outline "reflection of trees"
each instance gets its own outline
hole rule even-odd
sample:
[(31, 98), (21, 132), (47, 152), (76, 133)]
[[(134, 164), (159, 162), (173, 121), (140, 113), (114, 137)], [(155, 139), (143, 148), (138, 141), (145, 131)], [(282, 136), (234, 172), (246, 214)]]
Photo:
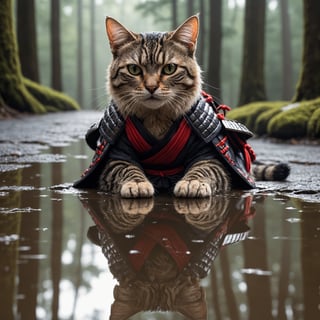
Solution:
[(75, 274), (74, 284), (75, 290), (75, 294), (73, 309), (72, 313), (74, 318), (78, 297), (79, 289), (82, 283), (82, 266), (81, 262), (82, 252), (82, 248), (84, 241), (86, 233), (85, 226), (85, 216), (86, 212), (82, 209), (80, 211), (80, 226), (78, 234), (78, 238), (76, 242), (77, 246), (74, 255), (74, 261), (73, 265), (75, 266), (74, 274)]
[(220, 320), (222, 319), (220, 307), (219, 298), (218, 287), (217, 282), (218, 284), (217, 274), (215, 266), (213, 264), (210, 275), (210, 283), (212, 294), (212, 303), (214, 311), (215, 318), (216, 320)]
[[(61, 269), (62, 241), (63, 219), (63, 203), (62, 201), (63, 195), (57, 193), (55, 196), (56, 201), (53, 201), (52, 206), (52, 223), (51, 230), (52, 228), (51, 239), (51, 267), (52, 287), (53, 291), (52, 304), (52, 319), (58, 319), (59, 303), (59, 297), (60, 293), (59, 286), (61, 279)], [(62, 180), (62, 163), (52, 163), (52, 184), (55, 185), (60, 184)], [(52, 154), (61, 154), (61, 148), (57, 147), (52, 147)]]
[[(35, 232), (39, 225), (40, 216), (38, 212), (35, 213), (22, 214), (21, 232), (20, 233), (21, 240), (20, 244), (27, 249), (20, 252), (20, 262), (21, 266), (19, 269), (19, 294), (24, 298), (19, 300), (18, 309), (22, 319), (36, 319), (37, 293), (38, 289), (37, 284), (39, 272), (39, 260), (27, 256), (35, 256), (39, 254), (39, 232)], [(22, 185), (29, 185), (32, 180), (32, 185), (36, 187), (40, 186), (40, 178), (38, 174), (40, 171), (40, 164), (35, 164), (30, 167), (25, 168), (23, 172)], [(40, 191), (32, 190), (32, 199), (31, 200), (29, 192), (22, 192), (21, 197), (21, 206), (24, 207), (40, 208)]]
[(307, 320), (318, 319), (320, 318), (319, 302), (320, 274), (319, 269), (320, 271), (319, 234), (319, 227), (320, 223), (319, 210), (319, 204), (314, 204), (311, 203), (303, 205), (303, 213), (304, 217), (301, 223), (301, 236), (302, 240), (301, 247), (301, 258), (303, 282), (304, 312), (303, 319)]
[[(247, 292), (249, 315), (249, 319), (255, 320), (258, 319), (265, 319), (267, 320), (272, 319), (272, 309), (271, 292), (270, 277), (252, 274), (246, 274), (245, 277), (247, 285)], [(269, 270), (268, 263), (268, 255), (266, 243), (265, 208), (264, 204), (258, 202), (256, 206), (258, 212), (261, 218), (253, 220), (253, 228), (252, 228), (256, 238), (252, 241), (246, 241), (243, 243), (244, 249), (244, 267), (250, 269), (265, 270)]]
[(230, 263), (228, 257), (227, 251), (223, 250), (222, 250), (220, 254), (220, 259), (222, 271), (223, 286), (225, 289), (226, 298), (227, 306), (228, 309), (230, 314), (230, 319), (235, 320), (239, 319), (239, 312), (233, 288), (231, 279), (232, 275), (230, 268)]
[[(282, 247), (277, 249), (274, 240), (270, 248), (267, 246), (269, 237), (266, 230), (270, 230), (270, 225), (267, 226), (267, 220), (270, 224), (270, 213), (275, 210), (283, 222), (280, 233), (285, 237), (290, 235), (290, 226), (284, 217), (289, 214), (285, 208), (283, 203), (279, 206), (280, 202), (276, 201), (271, 202), (265, 201), (265, 197), (257, 196), (255, 200), (256, 217), (250, 224), (252, 234), (254, 238), (243, 242), (236, 250), (229, 248), (225, 248), (220, 252), (219, 259), (220, 265), (216, 264), (212, 270), (210, 281), (211, 282), (212, 302), (216, 319), (221, 319), (225, 316), (233, 320), (240, 319), (245, 316), (246, 319), (279, 319), (287, 319), (282, 317), (285, 313), (285, 307), (288, 296), (290, 261), (291, 244), (287, 241), (281, 241)], [(271, 279), (275, 278), (270, 276), (272, 268), (268, 260), (270, 256), (273, 263), (280, 266), (280, 274), (277, 273), (276, 278), (278, 281), (272, 291), (271, 284)], [(276, 304), (278, 308), (278, 315), (275, 316), (272, 304), (277, 297), (277, 292), (279, 302)], [(279, 264), (274, 260), (278, 253), (282, 254), (282, 258)], [(243, 256), (243, 261), (238, 259)], [(239, 287), (235, 286), (238, 282)], [(272, 222), (273, 227), (276, 225)], [(242, 268), (242, 275), (240, 279), (241, 272)]]
[[(0, 302), (1, 306), (0, 311), (0, 319), (12, 320), (14, 319), (15, 291), (16, 281), (17, 265), (18, 239), (12, 238), (20, 233), (21, 212), (14, 211), (10, 213), (10, 209), (18, 208), (20, 204), (20, 192), (10, 192), (8, 196), (1, 199), (4, 212), (0, 212), (0, 236), (5, 238), (6, 236), (8, 240), (0, 242)], [(17, 169), (17, 171), (1, 174), (1, 180), (5, 182), (8, 185), (21, 185), (21, 171)]]
[[(285, 303), (288, 296), (288, 292), (290, 268), (291, 246), (291, 241), (287, 240), (282, 241), (282, 245), (280, 259), (280, 266), (279, 283), (278, 304), (277, 319), (287, 319), (286, 312), (286, 308)], [(291, 225), (287, 222), (285, 218), (289, 218), (289, 213), (287, 211), (283, 213), (283, 218), (281, 221), (281, 234), (289, 239), (291, 234)]]

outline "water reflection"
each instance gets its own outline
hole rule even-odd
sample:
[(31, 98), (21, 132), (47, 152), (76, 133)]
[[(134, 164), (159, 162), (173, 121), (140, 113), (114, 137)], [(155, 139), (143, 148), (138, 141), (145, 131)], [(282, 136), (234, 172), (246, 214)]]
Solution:
[(90, 214), (96, 225), (88, 229), (88, 236), (93, 243), (101, 246), (111, 272), (119, 282), (114, 289), (114, 301), (111, 307), (111, 314), (110, 319), (126, 319), (142, 311), (167, 311), (178, 312), (190, 319), (200, 320), (207, 319), (207, 306), (204, 290), (199, 281), (206, 277), (211, 268), (212, 263), (223, 246), (245, 239), (249, 231), (247, 221), (253, 216), (253, 210), (251, 206), (252, 196), (240, 197), (215, 196), (209, 199), (174, 199), (170, 198), (160, 199), (155, 203), (153, 199), (123, 199), (95, 193), (81, 198), (81, 202)]
[[(0, 319), (10, 320), (21, 319), (97, 320), (109, 318), (110, 311), (133, 312), (142, 309), (173, 309), (180, 312), (141, 311), (130, 317), (130, 320), (160, 319), (173, 320), (187, 319), (181, 312), (192, 315), (196, 308), (207, 314), (207, 319), (244, 319), (261, 320), (320, 319), (320, 203), (307, 202), (271, 192), (255, 190), (248, 194), (239, 192), (231, 193), (229, 198), (215, 197), (208, 201), (183, 201), (165, 197), (156, 197), (152, 202), (121, 200), (91, 191), (73, 189), (71, 185), (86, 165), (85, 154), (82, 143), (75, 143), (67, 147), (52, 147), (49, 153), (55, 155), (49, 162), (24, 164), (16, 170), (0, 173)], [(153, 233), (153, 225), (162, 225), (166, 236), (170, 241), (155, 245), (142, 266), (137, 264), (140, 248), (133, 248), (138, 238), (144, 243), (149, 233)], [(107, 256), (107, 248), (113, 260), (107, 261), (100, 248), (87, 239), (87, 231), (92, 225), (94, 215), (101, 227), (90, 228), (90, 239), (103, 247)], [(252, 205), (256, 211), (254, 218), (249, 220), (245, 212), (253, 214)], [(129, 299), (129, 311), (120, 306)], [(177, 240), (179, 247), (173, 247), (172, 233)], [(124, 294), (122, 288), (130, 282), (130, 289)], [(117, 245), (115, 252), (108, 244)], [(114, 287), (117, 298), (116, 304), (113, 294)]]

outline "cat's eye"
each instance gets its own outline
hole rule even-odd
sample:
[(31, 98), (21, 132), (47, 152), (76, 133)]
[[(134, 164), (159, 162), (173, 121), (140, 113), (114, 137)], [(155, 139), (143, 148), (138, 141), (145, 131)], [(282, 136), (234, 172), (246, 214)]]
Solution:
[(162, 70), (162, 73), (166, 75), (170, 75), (174, 73), (177, 69), (177, 65), (173, 63), (172, 63), (165, 65)]
[(134, 64), (129, 64), (127, 67), (128, 70), (130, 74), (134, 75), (135, 76), (142, 74), (142, 70), (138, 65)]

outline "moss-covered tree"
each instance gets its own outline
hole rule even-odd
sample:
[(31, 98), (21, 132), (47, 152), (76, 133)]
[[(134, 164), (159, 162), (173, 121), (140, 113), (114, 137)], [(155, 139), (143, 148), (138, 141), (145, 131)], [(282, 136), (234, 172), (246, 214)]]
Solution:
[(320, 96), (320, 22), (320, 0), (304, 0), (304, 37), (302, 69), (300, 79), (298, 84), (294, 101), (311, 100)]
[[(27, 87), (26, 80), (22, 75), (18, 52), (15, 30), (13, 20), (13, 0), (1, 0), (0, 3), (0, 114), (4, 113), (6, 108), (11, 108), (20, 112), (39, 113), (44, 113), (48, 111), (69, 110), (73, 110), (79, 108), (76, 102), (71, 99), (52, 90), (39, 85), (35, 83), (30, 84), (30, 79)], [(31, 85), (33, 89), (33, 93), (28, 89)], [(47, 99), (42, 100), (42, 96)]]
[(255, 101), (259, 101), (266, 100), (264, 72), (264, 61), (265, 39), (265, 27), (266, 5), (266, 0), (247, 0), (245, 8), (245, 26), (243, 48), (242, 73), (240, 91), (239, 105), (243, 105)]

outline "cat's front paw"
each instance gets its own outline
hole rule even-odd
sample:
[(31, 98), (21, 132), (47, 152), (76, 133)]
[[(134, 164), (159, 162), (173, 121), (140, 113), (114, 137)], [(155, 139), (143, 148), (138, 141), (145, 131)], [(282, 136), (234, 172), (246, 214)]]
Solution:
[(120, 193), (121, 197), (126, 198), (143, 198), (152, 197), (154, 194), (154, 188), (152, 184), (148, 181), (137, 182), (133, 181), (128, 181), (123, 184), (121, 188)]
[(174, 189), (174, 194), (176, 197), (180, 197), (201, 198), (208, 197), (212, 195), (212, 191), (209, 183), (200, 181), (195, 179), (193, 180), (182, 180), (178, 181)]

